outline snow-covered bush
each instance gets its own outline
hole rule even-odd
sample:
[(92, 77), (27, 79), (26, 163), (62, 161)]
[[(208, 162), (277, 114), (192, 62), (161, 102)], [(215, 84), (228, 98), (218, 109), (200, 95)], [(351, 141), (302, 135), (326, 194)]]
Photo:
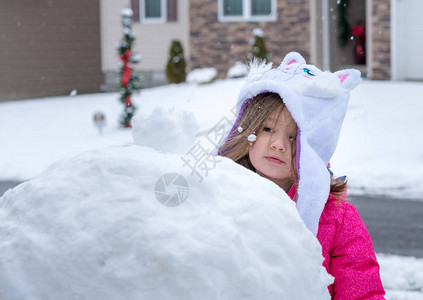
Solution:
[(249, 71), (247, 65), (239, 61), (237, 61), (227, 72), (227, 78), (239, 78), (247, 76)]
[(253, 38), (250, 43), (250, 51), (246, 58), (250, 61), (251, 61), (255, 58), (262, 60), (267, 61), (269, 60), (268, 53), (265, 43), (263, 30), (259, 28), (255, 28), (253, 31)]
[(195, 69), (190, 72), (189, 73), (187, 77), (187, 82), (191, 83), (202, 84), (206, 84), (212, 82), (217, 76), (217, 70), (214, 68), (203, 68), (201, 69)]
[(182, 45), (180, 41), (174, 40), (171, 44), (169, 52), (169, 58), (167, 63), (166, 70), (167, 79), (169, 83), (180, 83), (185, 81), (186, 77), (186, 64), (184, 56), (183, 49)]

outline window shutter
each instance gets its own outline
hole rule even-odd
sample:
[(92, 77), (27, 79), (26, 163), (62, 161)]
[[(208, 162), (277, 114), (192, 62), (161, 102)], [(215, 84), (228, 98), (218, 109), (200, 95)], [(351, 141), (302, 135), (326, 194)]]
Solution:
[(167, 0), (167, 21), (170, 22), (176, 22), (177, 20), (177, 0)]
[(140, 0), (131, 0), (131, 7), (133, 11), (133, 21), (135, 24), (135, 22), (139, 23), (140, 21)]

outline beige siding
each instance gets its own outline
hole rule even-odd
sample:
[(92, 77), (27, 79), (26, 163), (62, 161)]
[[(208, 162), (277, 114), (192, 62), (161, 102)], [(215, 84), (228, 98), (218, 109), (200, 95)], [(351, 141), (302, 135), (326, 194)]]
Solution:
[[(133, 30), (137, 37), (134, 50), (142, 55), (142, 61), (134, 67), (140, 71), (164, 71), (165, 66), (168, 58), (168, 53), (171, 41), (174, 39), (180, 40), (184, 46), (185, 58), (189, 59), (189, 30), (188, 7), (188, 0), (178, 0), (178, 21), (159, 24), (152, 24), (134, 23)], [(122, 28), (120, 14), (122, 8), (131, 6), (129, 1), (101, 0), (101, 12), (102, 26), (101, 30), (102, 44), (102, 68), (104, 72), (117, 70), (119, 60), (117, 55), (116, 46), (122, 36)]]
[(98, 0), (76, 0), (72, 1), (46, 0), (1, 0), (0, 6), (0, 100), (9, 100), (68, 94), (74, 89), (81, 93), (98, 92), (102, 81), (100, 53), (99, 6)]

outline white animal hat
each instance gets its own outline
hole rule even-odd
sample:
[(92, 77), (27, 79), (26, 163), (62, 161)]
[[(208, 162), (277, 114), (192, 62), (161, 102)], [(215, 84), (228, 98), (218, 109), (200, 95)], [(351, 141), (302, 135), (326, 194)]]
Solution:
[[(313, 234), (317, 235), (319, 219), (329, 195), (330, 187), (330, 175), (327, 168), (330, 159), (335, 151), (342, 123), (347, 109), (350, 90), (357, 86), (361, 79), (359, 71), (351, 69), (343, 70), (334, 73), (321, 71), (315, 66), (306, 64), (305, 60), (299, 53), (291, 52), (284, 59), (279, 67), (271, 70), (271, 64), (259, 63), (253, 63), (247, 78), (247, 82), (241, 90), (237, 101), (237, 116), (242, 106), (252, 98), (261, 93), (270, 92), (279, 94), (298, 126), (297, 143), (297, 165), (298, 173), (297, 208), (305, 224)], [(236, 121), (231, 131), (236, 130)]]

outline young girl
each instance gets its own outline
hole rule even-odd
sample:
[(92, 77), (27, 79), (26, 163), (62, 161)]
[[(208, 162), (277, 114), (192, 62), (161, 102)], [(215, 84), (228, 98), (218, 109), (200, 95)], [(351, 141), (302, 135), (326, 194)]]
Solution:
[(317, 238), (322, 246), (325, 268), (335, 279), (329, 289), (332, 299), (384, 299), (384, 291), (380, 278), (378, 265), (370, 236), (358, 213), (354, 207), (342, 199), (346, 191), (346, 181), (333, 179), (327, 167), (336, 146), (340, 130), (348, 105), (349, 91), (360, 82), (360, 73), (355, 70), (345, 70), (334, 73), (320, 71), (314, 66), (306, 64), (304, 58), (298, 53), (290, 52), (277, 69), (271, 69), (271, 64), (252, 65), (246, 84), (240, 92), (237, 108), (237, 119), (218, 151), (219, 155), (228, 157), (247, 168), (272, 181), (283, 189), (296, 202), (299, 213), (305, 224)]

